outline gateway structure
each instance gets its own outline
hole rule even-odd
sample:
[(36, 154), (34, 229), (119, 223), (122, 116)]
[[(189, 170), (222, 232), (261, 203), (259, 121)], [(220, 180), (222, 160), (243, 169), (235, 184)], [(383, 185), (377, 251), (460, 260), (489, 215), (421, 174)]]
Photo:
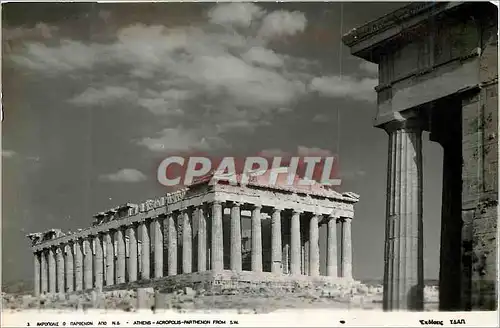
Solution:
[[(63, 234), (59, 229), (28, 235), (32, 242), (34, 265), (34, 293), (67, 293), (93, 289), (119, 289), (139, 285), (185, 284), (194, 287), (198, 284), (207, 285), (253, 285), (261, 283), (284, 286), (296, 283), (326, 284), (352, 281), (351, 221), (354, 215), (354, 205), (360, 197), (353, 193), (339, 193), (313, 182), (311, 186), (295, 187), (282, 185), (268, 186), (264, 177), (254, 179), (245, 185), (233, 185), (217, 180), (201, 181), (184, 189), (140, 204), (126, 204), (96, 215), (93, 226), (70, 234)], [(321, 225), (326, 225), (327, 234), (325, 251), (320, 254), (319, 231)], [(320, 256), (326, 257), (326, 271), (320, 276)]]

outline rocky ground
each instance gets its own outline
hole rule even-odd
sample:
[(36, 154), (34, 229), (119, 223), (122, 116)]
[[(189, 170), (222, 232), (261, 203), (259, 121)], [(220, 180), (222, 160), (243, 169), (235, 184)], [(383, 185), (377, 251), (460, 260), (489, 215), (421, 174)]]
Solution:
[[(298, 291), (293, 294), (262, 289), (258, 290), (224, 290), (221, 295), (214, 295), (202, 290), (195, 291), (189, 288), (185, 288), (172, 293), (162, 293), (154, 292), (151, 287), (138, 290), (124, 290), (108, 292), (93, 292), (76, 295), (44, 295), (39, 298), (28, 295), (17, 295), (2, 293), (3, 311), (17, 311), (25, 309), (49, 309), (84, 310), (93, 308), (108, 309), (120, 309), (124, 311), (134, 311), (138, 308), (147, 308), (155, 310), (172, 309), (183, 312), (193, 310), (209, 311), (228, 309), (236, 309), (244, 313), (261, 313), (270, 312), (278, 309), (325, 308), (344, 310), (353, 309), (382, 310), (382, 289), (378, 287), (369, 287), (365, 285), (359, 285), (351, 287), (337, 286), (315, 290)], [(426, 287), (425, 293), (425, 311), (436, 311), (438, 294), (435, 289)]]

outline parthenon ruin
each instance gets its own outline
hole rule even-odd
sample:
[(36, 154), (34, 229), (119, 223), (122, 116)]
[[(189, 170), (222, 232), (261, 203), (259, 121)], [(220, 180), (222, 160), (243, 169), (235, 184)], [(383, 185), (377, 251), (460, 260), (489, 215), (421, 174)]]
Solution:
[[(189, 284), (264, 283), (280, 286), (300, 282), (327, 284), (352, 281), (351, 223), (354, 213), (353, 207), (360, 197), (353, 193), (339, 193), (315, 183), (304, 187), (265, 184), (261, 177), (256, 177), (247, 184), (230, 184), (212, 177), (198, 182), (186, 188), (137, 205), (128, 203), (96, 215), (94, 223), (91, 227), (69, 234), (53, 229), (46, 232), (30, 234), (34, 261), (34, 294), (47, 293), (69, 293), (92, 289), (111, 289), (124, 287), (137, 281), (146, 285), (164, 281), (182, 281)], [(327, 226), (326, 254), (320, 254), (319, 228), (322, 224)], [(326, 256), (326, 272), (320, 276), (320, 255)], [(244, 224), (250, 222), (250, 230), (244, 230)], [(338, 226), (340, 240), (336, 239)], [(337, 240), (341, 248), (337, 252)]]
[(439, 287), (440, 311), (478, 310), (497, 310), (497, 286), (498, 152), (498, 8), (490, 2), (415, 2), (349, 32), (343, 39), (353, 55), (377, 64), (379, 68), (379, 84), (376, 88), (378, 98), (374, 125), (388, 133), (388, 152), (384, 287), (384, 310), (423, 310), (423, 237), (423, 224), (428, 218), (423, 219), (423, 185), (422, 136), (424, 131), (430, 132), (430, 140), (439, 143), (443, 149), (443, 177)]

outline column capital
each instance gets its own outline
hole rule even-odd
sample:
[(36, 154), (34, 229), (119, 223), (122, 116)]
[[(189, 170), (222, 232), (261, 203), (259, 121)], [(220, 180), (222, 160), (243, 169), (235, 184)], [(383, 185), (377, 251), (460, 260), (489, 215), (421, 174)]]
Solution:
[(242, 202), (238, 201), (233, 201), (229, 204), (231, 204), (231, 207), (240, 207), (242, 204)]
[(252, 209), (256, 210), (257, 209), (261, 210), (262, 209), (262, 205), (260, 204), (252, 204)]
[(396, 113), (395, 119), (388, 122), (379, 127), (383, 129), (389, 134), (398, 130), (413, 131), (417, 132), (425, 129), (427, 124), (426, 120), (419, 116), (421, 114), (412, 111), (407, 113), (403, 112)]
[(292, 209), (292, 213), (295, 214), (300, 214), (304, 213), (304, 211), (300, 209)]
[(284, 207), (274, 206), (272, 208), (272, 212), (274, 213), (279, 212), (281, 212), (286, 209)]

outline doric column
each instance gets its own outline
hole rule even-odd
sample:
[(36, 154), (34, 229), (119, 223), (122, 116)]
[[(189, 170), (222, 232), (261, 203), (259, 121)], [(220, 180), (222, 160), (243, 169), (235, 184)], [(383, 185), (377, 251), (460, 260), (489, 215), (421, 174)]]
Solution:
[(79, 291), (83, 290), (83, 259), (82, 244), (82, 240), (78, 238), (75, 242), (74, 246), (75, 258), (74, 256), (75, 264), (74, 268), (75, 270), (75, 291)]
[(251, 270), (255, 272), (262, 272), (262, 244), (261, 221), (261, 206), (256, 204), (252, 211), (251, 228)]
[(326, 262), (327, 272), (327, 276), (333, 277), (337, 277), (338, 273), (337, 262), (338, 264), (337, 255), (337, 240), (336, 223), (337, 219), (334, 217), (329, 217), (327, 224), (327, 257)]
[(74, 279), (75, 281), (74, 272), (74, 259), (73, 252), (74, 246), (73, 242), (69, 242), (64, 248), (65, 252), (65, 263), (66, 285), (66, 292), (73, 292), (74, 290)]
[(384, 286), (384, 297), (383, 306), (384, 310), (408, 309), (421, 311), (423, 307), (423, 274), (422, 205), (422, 157), (421, 128), (418, 121), (414, 119), (409, 119), (403, 122), (392, 122), (384, 127), (389, 135), (389, 146), (386, 229), (385, 245)]
[(183, 220), (182, 239), (182, 273), (192, 273), (192, 226), (191, 221), (192, 208), (186, 208), (183, 212), (182, 216)]
[(291, 260), (290, 271), (292, 275), (300, 275), (301, 271), (301, 242), (300, 219), (300, 212), (295, 210), (292, 215), (291, 224), (291, 246), (290, 244), (291, 252)]
[(84, 288), (87, 289), (92, 289), (93, 287), (93, 257), (91, 243), (92, 237), (88, 236), (90, 237), (86, 237), (83, 241), (84, 259)]
[(203, 205), (198, 208), (198, 217), (199, 221), (198, 228), (198, 255), (197, 253), (198, 259), (197, 261), (198, 265), (198, 272), (206, 271), (207, 267), (207, 225), (205, 209)]
[(114, 279), (114, 250), (113, 233), (112, 231), (108, 231), (105, 235), (106, 251), (106, 286), (111, 286), (115, 284)]
[(64, 272), (65, 268), (64, 267), (64, 263), (63, 246), (59, 245), (56, 250), (57, 268), (57, 291), (60, 293), (65, 293), (65, 279)]
[(212, 205), (212, 218), (211, 241), (211, 269), (214, 271), (223, 271), (223, 235), (222, 212), (222, 204), (218, 201), (214, 201)]
[(56, 291), (56, 267), (55, 250), (54, 248), (50, 248), (48, 254), (48, 258), (49, 278), (49, 293), (55, 293)]
[(163, 277), (163, 229), (162, 225), (163, 217), (158, 217), (152, 222), (154, 231), (154, 278), (159, 278)]
[(176, 218), (176, 214), (171, 213), (167, 215), (168, 247), (168, 254), (167, 258), (168, 262), (167, 266), (168, 272), (168, 276), (172, 276), (177, 274), (177, 264), (178, 244), (177, 240), (178, 238), (177, 233)]
[(124, 235), (122, 227), (119, 227), (115, 233), (116, 239), (117, 250), (116, 275), (116, 283), (118, 284), (125, 283), (126, 271), (126, 252)]
[(310, 219), (309, 236), (309, 276), (319, 276), (320, 255), (319, 254), (319, 226), (318, 217), (315, 213)]
[(352, 276), (352, 245), (351, 228), (351, 224), (352, 218), (342, 218), (341, 221), (342, 226), (341, 235), (341, 243), (342, 261), (341, 263), (342, 277), (350, 279)]
[(103, 246), (102, 235), (98, 233), (99, 234), (96, 234), (93, 241), (95, 250), (94, 262), (95, 288), (102, 289), (103, 285), (104, 278), (103, 273), (104, 275), (103, 262)]
[(39, 253), (35, 252), (34, 254), (33, 252), (34, 266), (34, 296), (36, 297), (40, 295), (41, 279), (41, 273), (40, 275), (41, 269), (41, 257)]
[(282, 247), (281, 224), (281, 209), (277, 208), (274, 208), (272, 213), (271, 224), (271, 253), (272, 251), (271, 258), (271, 271), (274, 273), (282, 273)]
[(230, 258), (230, 270), (239, 272), (242, 271), (242, 245), (241, 226), (240, 207), (239, 203), (233, 202), (231, 209), (230, 234), (231, 241)]
[(133, 224), (127, 227), (127, 234), (129, 242), (129, 248), (128, 269), (127, 273), (128, 275), (128, 281), (130, 282), (137, 281), (138, 257), (137, 229), (138, 228)]
[(41, 293), (47, 293), (48, 291), (48, 261), (47, 257), (48, 255), (48, 251), (47, 249), (43, 249), (40, 253), (41, 261), (41, 270), (40, 274), (41, 276), (40, 280), (41, 288)]
[(141, 279), (150, 279), (150, 239), (149, 222), (143, 221), (140, 223), (141, 237)]

